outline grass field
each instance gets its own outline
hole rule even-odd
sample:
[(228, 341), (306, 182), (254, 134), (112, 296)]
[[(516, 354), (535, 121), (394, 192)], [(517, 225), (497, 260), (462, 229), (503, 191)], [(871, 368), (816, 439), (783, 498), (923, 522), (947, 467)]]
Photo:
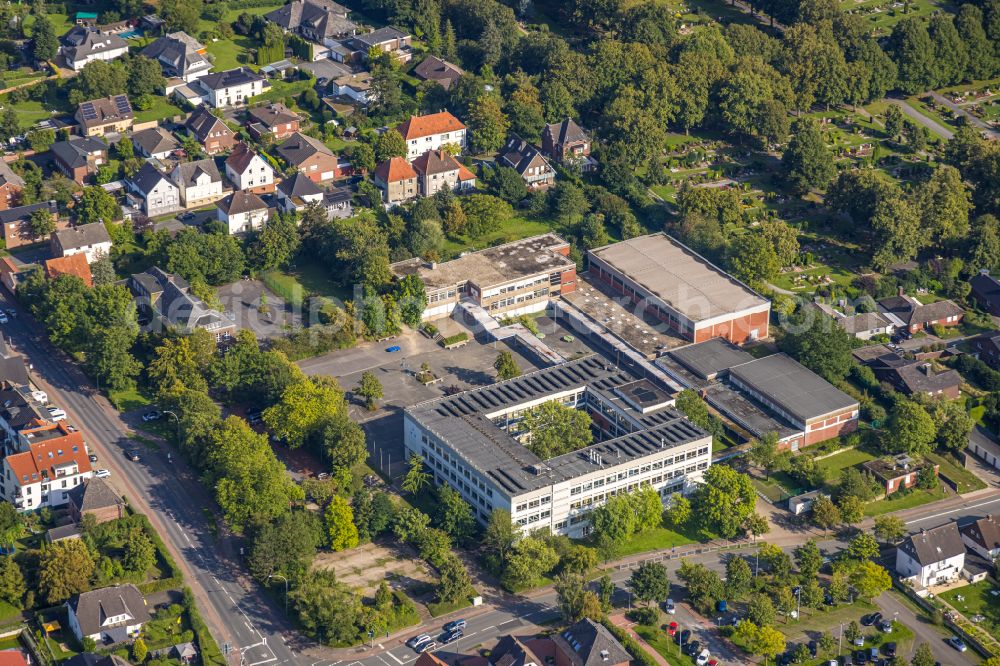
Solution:
[(842, 470), (875, 459), (874, 455), (860, 449), (856, 448), (840, 452), (827, 458), (817, 461), (817, 466), (822, 472), (827, 483), (832, 484), (839, 480)]
[(515, 216), (497, 230), (474, 240), (466, 237), (448, 238), (445, 243), (442, 252), (442, 258), (453, 258), (466, 251), (483, 249), (497, 244), (501, 241), (520, 239), (553, 231), (551, 225), (541, 220)]
[(958, 486), (957, 493), (962, 494), (985, 488), (986, 484), (973, 473), (960, 465), (954, 458), (949, 455), (941, 455), (934, 453), (926, 454), (926, 458), (941, 466), (940, 467), (939, 473), (946, 476)]
[[(995, 589), (995, 584), (987, 580), (946, 591), (938, 595), (943, 599), (968, 618), (978, 615), (983, 615), (986, 619), (979, 625), (993, 634), (1000, 626), (1000, 596), (994, 596), (989, 593)], [(958, 601), (958, 597), (962, 597), (962, 601)]]
[(898, 492), (885, 499), (879, 500), (865, 505), (865, 515), (870, 517), (912, 508), (943, 499), (949, 495), (942, 483), (934, 490), (928, 491), (915, 488), (910, 492), (905, 494)]
[(137, 111), (135, 115), (136, 122), (140, 123), (155, 120), (160, 120), (178, 115), (182, 115), (185, 112), (180, 108), (172, 104), (166, 97), (157, 95), (153, 97), (154, 103), (150, 109), (142, 111)]
[(331, 277), (329, 266), (312, 259), (304, 259), (297, 262), (294, 268), (284, 271), (271, 270), (262, 278), (268, 288), (288, 302), (301, 304), (301, 300), (311, 295), (316, 295), (341, 301), (350, 299), (352, 295), (349, 289), (344, 288), (334, 282)]
[(127, 389), (129, 390), (117, 391), (108, 391), (108, 400), (120, 411), (127, 411), (147, 406), (151, 404), (151, 400), (145, 396), (141, 394), (137, 388)]
[(942, 9), (950, 11), (955, 8), (947, 2), (936, 2), (932, 0), (918, 0), (908, 3), (909, 10), (904, 14), (902, 3), (895, 3), (891, 0), (843, 0), (840, 4), (841, 9), (848, 13), (859, 13), (867, 19), (878, 35), (886, 35), (890, 33), (893, 26), (905, 17), (928, 17), (932, 14)]
[(206, 50), (214, 59), (214, 69), (219, 70), (232, 69), (246, 64), (256, 70), (256, 65), (252, 63), (248, 51), (256, 46), (256, 42), (249, 37), (234, 37), (230, 40), (207, 41)]
[(680, 653), (680, 649), (678, 645), (671, 640), (662, 628), (649, 625), (638, 625), (634, 627), (635, 632), (641, 637), (661, 656), (672, 666), (677, 666), (693, 664), (695, 662), (689, 657)]
[[(17, 116), (21, 129), (28, 129), (41, 120), (52, 117), (52, 112), (43, 108), (42, 102), (29, 100), (17, 104), (16, 107)], [(6, 105), (7, 101), (4, 96), (0, 104)]]

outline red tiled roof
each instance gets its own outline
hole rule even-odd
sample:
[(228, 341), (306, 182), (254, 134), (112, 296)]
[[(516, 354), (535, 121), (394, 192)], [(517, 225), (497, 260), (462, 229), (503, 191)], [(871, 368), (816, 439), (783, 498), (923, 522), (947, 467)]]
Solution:
[(93, 287), (93, 280), (91, 271), (85, 253), (79, 253), (62, 257), (49, 259), (45, 261), (45, 268), (48, 278), (52, 279), (64, 274), (74, 275), (82, 279), (88, 287)]
[(396, 130), (408, 140), (465, 129), (464, 125), (450, 113), (446, 111), (422, 116), (412, 116), (406, 121), (397, 126)]
[(422, 175), (446, 173), (457, 170), (460, 181), (475, 180), (476, 176), (453, 156), (442, 150), (431, 150), (414, 159), (412, 163), (413, 170)]
[(80, 473), (88, 472), (92, 470), (81, 432), (70, 432), (67, 435), (36, 444), (29, 445), (29, 451), (7, 456), (5, 460), (12, 471), (15, 483), (23, 485), (26, 476), (29, 484), (41, 481), (43, 473), (50, 479), (55, 478), (54, 466), (75, 462)]
[(19, 650), (15, 649), (0, 651), (0, 666), (28, 666), (28, 663), (23, 653)]
[(384, 161), (378, 165), (375, 170), (374, 175), (384, 182), (389, 183), (416, 178), (416, 173), (409, 163), (404, 159), (400, 157), (392, 157), (391, 159)]

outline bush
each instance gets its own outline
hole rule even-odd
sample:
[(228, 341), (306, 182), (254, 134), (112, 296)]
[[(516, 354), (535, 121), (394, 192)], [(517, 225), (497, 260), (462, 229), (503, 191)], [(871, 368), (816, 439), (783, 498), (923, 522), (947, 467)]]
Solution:
[(600, 621), (608, 630), (631, 655), (635, 666), (658, 666), (657, 661), (635, 640), (621, 628), (613, 624), (604, 617)]
[(448, 347), (468, 340), (468, 333), (462, 332), (455, 335), (445, 338), (441, 342), (442, 346), (446, 348)]
[(627, 614), (627, 617), (631, 620), (639, 624), (655, 626), (659, 620), (660, 614), (658, 610), (654, 607), (642, 607), (634, 609)]

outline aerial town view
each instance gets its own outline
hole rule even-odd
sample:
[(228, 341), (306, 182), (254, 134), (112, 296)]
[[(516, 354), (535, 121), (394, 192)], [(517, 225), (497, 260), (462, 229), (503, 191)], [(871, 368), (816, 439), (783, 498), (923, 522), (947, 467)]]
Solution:
[(1000, 665), (1000, 0), (16, 0), (0, 6), (0, 666), (931, 666)]

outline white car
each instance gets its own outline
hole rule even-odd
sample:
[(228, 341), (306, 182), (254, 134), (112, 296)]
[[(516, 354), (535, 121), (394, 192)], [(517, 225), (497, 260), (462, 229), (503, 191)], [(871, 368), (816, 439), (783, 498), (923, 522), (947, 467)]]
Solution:
[(675, 602), (671, 599), (668, 598), (665, 603), (665, 612), (672, 615), (676, 613)]
[(0, 311), (0, 324), (4, 324), (8, 323), (9, 319), (5, 312)]
[(696, 659), (697, 666), (706, 666), (710, 658), (710, 651), (706, 648), (700, 652)]
[(111, 475), (110, 471), (106, 469), (99, 469), (95, 471), (94, 476), (98, 478), (109, 478)]
[(41, 390), (33, 390), (31, 393), (32, 398), (42, 404), (48, 403), (48, 397), (46, 392)]
[(51, 419), (56, 422), (66, 420), (67, 416), (66, 412), (59, 408), (54, 407), (50, 407), (48, 410)]

